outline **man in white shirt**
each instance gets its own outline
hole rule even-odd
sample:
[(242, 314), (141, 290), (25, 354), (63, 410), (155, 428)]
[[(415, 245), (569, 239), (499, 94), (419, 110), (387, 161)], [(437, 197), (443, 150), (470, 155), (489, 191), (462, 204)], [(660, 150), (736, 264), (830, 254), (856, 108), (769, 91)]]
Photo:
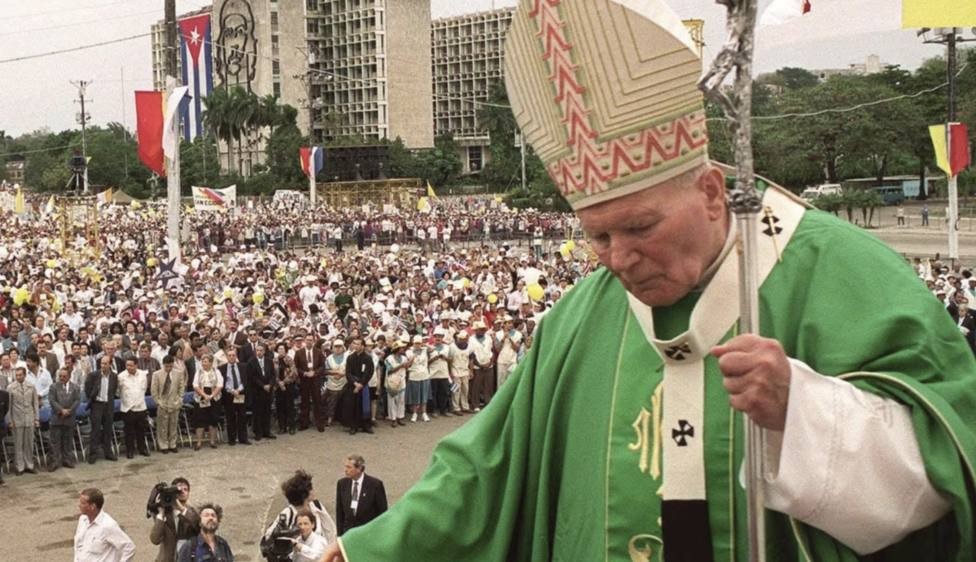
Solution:
[(114, 519), (102, 509), (104, 505), (104, 496), (98, 488), (88, 488), (81, 492), (79, 498), (79, 508), (80, 516), (74, 540), (74, 562), (129, 562), (134, 560), (135, 546), (133, 542), (122, 530)]
[(146, 372), (138, 369), (136, 359), (131, 357), (125, 361), (126, 369), (118, 375), (118, 385), (124, 429), (126, 452), (127, 458), (133, 458), (137, 447), (141, 456), (150, 456), (145, 437), (147, 426), (147, 408), (145, 399), (148, 383)]
[(493, 336), (487, 334), (487, 326), (483, 321), (479, 320), (474, 322), (475, 335), (468, 340), (473, 360), (472, 365), (472, 376), (470, 384), (470, 402), (474, 412), (478, 412), (483, 398), (485, 406), (489, 402), (494, 393), (495, 385)]
[(26, 379), (28, 383), (34, 385), (41, 407), (49, 407), (48, 397), (53, 381), (52, 375), (40, 364), (40, 359), (36, 353), (28, 353), (26, 356), (26, 366), (27, 370)]
[(503, 384), (514, 369), (516, 365), (523, 338), (522, 334), (515, 329), (512, 317), (506, 315), (503, 319), (503, 328), (495, 333), (495, 346), (498, 351), (497, 360), (497, 383), (499, 387)]

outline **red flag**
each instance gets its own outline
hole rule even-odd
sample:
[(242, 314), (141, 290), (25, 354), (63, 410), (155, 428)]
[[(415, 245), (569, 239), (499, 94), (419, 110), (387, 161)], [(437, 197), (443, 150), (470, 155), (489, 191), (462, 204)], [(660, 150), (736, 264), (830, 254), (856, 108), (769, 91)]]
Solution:
[(164, 124), (163, 105), (163, 93), (156, 91), (136, 91), (137, 132), (138, 154), (141, 161), (149, 168), (163, 178), (166, 174), (163, 148), (162, 144)]
[(970, 154), (968, 138), (968, 133), (966, 125), (962, 123), (950, 123), (949, 142), (949, 166), (954, 176), (965, 170), (970, 164)]

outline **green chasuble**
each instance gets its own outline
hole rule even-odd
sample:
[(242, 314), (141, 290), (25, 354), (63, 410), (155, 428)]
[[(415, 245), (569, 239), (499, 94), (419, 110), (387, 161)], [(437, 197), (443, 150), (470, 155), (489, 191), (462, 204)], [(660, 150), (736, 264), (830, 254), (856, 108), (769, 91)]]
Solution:
[[(387, 561), (662, 561), (660, 508), (665, 474), (662, 441), (681, 437), (662, 424), (664, 363), (643, 332), (620, 283), (606, 270), (597, 271), (567, 294), (540, 323), (533, 348), (485, 410), (440, 443), (422, 480), (380, 518), (341, 537), (348, 562)], [(953, 511), (936, 523), (871, 556), (870, 560), (968, 562), (976, 559), (973, 486), (976, 451), (976, 362), (954, 323), (902, 259), (876, 239), (822, 212), (806, 211), (761, 288), (761, 333), (781, 342), (789, 356), (803, 361), (821, 374), (844, 377), (858, 387), (908, 405), (930, 481), (952, 503)], [(705, 358), (704, 425), (696, 434), (703, 442), (708, 515), (715, 561), (746, 560), (745, 494), (739, 480), (743, 451), (742, 416), (730, 410), (715, 358)], [(769, 561), (854, 561), (858, 555), (823, 532), (776, 512), (767, 511)], [(668, 338), (685, 329), (699, 295), (693, 294), (671, 307), (652, 311), (658, 337)], [(722, 294), (736, 308), (735, 290)], [(851, 497), (851, 504), (872, 499)], [(734, 324), (722, 339), (734, 336)]]

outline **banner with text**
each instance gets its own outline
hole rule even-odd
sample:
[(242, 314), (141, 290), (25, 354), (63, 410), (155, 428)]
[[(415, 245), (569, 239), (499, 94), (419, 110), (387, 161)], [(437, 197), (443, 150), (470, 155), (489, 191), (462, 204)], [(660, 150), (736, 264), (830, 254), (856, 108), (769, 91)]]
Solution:
[(192, 187), (194, 206), (195, 210), (202, 211), (226, 211), (236, 206), (236, 185), (221, 189), (217, 189), (205, 187)]

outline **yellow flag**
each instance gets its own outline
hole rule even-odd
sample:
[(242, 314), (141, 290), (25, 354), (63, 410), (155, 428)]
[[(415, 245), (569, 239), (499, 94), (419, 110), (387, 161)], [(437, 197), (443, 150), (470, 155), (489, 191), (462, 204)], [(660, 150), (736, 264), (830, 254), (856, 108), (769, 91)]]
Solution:
[(950, 166), (948, 156), (946, 129), (945, 125), (934, 125), (929, 127), (931, 137), (938, 167), (948, 174), (951, 174)]
[(436, 200), (438, 197), (436, 193), (432, 187), (429, 181), (427, 181), (427, 196), (432, 199)]
[(966, 27), (976, 26), (976, 8), (972, 0), (902, 0), (902, 28)]
[(14, 210), (15, 214), (23, 214), (25, 211), (25, 204), (24, 195), (21, 187), (18, 186), (15, 197), (15, 203)]
[(420, 197), (417, 203), (417, 211), (424, 213), (428, 213), (431, 211), (431, 207), (429, 201), (427, 197)]

